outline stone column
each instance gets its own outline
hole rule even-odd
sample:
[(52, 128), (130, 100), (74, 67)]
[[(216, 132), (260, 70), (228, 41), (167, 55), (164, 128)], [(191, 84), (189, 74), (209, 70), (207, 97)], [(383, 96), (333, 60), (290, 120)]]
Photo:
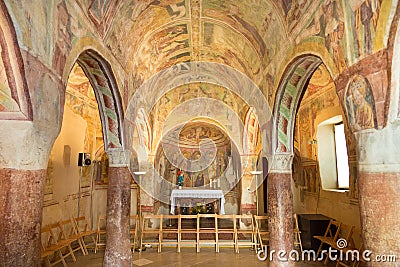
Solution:
[(40, 245), (42, 210), (44, 187), (46, 176), (46, 170), (34, 170), (0, 169), (0, 260), (0, 266), (11, 266), (16, 267), (21, 266), (40, 266), (41, 259), (40, 254), (41, 245)]
[[(269, 224), (269, 231), (270, 235), (268, 256), (269, 260), (272, 255), (272, 260), (269, 266), (293, 266), (296, 264), (292, 261), (288, 261), (289, 253), (294, 249), (293, 220), (293, 198), (291, 185), (292, 169), (291, 167), (293, 156), (289, 154), (282, 155), (275, 155), (272, 161), (272, 165), (267, 178), (268, 196), (268, 212), (270, 217)], [(279, 253), (286, 253), (285, 255)], [(273, 254), (272, 251), (276, 251)]]
[(129, 154), (125, 151), (115, 151), (108, 153), (109, 159), (109, 175), (107, 196), (106, 247), (104, 259), (104, 266), (108, 266), (113, 267), (117, 266), (121, 267), (132, 266), (132, 253), (130, 247), (129, 231), (130, 213), (130, 203), (131, 193), (130, 188), (131, 180), (131, 176), (127, 166), (129, 162)]
[(364, 248), (371, 251), (371, 261), (367, 266), (381, 266), (383, 263), (375, 261), (375, 256), (382, 255), (388, 256), (395, 255), (398, 262), (385, 262), (384, 266), (397, 266), (400, 256), (400, 161), (399, 157), (400, 145), (400, 127), (391, 125), (381, 131), (371, 130), (356, 133), (357, 140), (359, 151), (359, 188), (361, 219)]

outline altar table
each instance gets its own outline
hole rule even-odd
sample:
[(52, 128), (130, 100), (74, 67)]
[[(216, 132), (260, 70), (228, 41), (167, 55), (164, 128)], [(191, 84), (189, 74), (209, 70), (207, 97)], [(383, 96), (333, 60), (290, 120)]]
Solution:
[(225, 199), (222, 190), (202, 189), (195, 189), (192, 188), (188, 189), (173, 189), (170, 198), (171, 202), (171, 206), (170, 213), (173, 214), (175, 213), (176, 201), (179, 198), (183, 198), (204, 199), (208, 198), (211, 199), (219, 199), (220, 201), (220, 206), (219, 213), (221, 214), (225, 214), (224, 209)]

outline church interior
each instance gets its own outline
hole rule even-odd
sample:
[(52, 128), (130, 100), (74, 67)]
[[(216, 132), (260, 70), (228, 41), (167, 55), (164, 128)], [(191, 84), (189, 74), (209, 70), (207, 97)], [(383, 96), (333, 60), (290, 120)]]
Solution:
[[(151, 260), (169, 249), (175, 255), (200, 254), (212, 247), (211, 258), (216, 262), (221, 258), (235, 267), (240, 260), (232, 256), (246, 249), (256, 266), (315, 266), (298, 259), (287, 260), (271, 255), (265, 262), (257, 259), (260, 251), (294, 251), (298, 253), (330, 247), (342, 252), (350, 250), (371, 253), (350, 260), (325, 258), (320, 263), (344, 266), (399, 266), (400, 251), (400, 5), (397, 0), (171, 0), (39, 0), (35, 1), (1, 0), (0, 6), (0, 266), (88, 266), (78, 262), (89, 254), (99, 253), (98, 266), (166, 266), (162, 259), (151, 265)], [(213, 240), (202, 243), (201, 235)], [(192, 247), (189, 253), (180, 246)], [(220, 249), (225, 245), (234, 250)], [(79, 223), (86, 223), (83, 231)], [(195, 266), (186, 262), (181, 266)]]

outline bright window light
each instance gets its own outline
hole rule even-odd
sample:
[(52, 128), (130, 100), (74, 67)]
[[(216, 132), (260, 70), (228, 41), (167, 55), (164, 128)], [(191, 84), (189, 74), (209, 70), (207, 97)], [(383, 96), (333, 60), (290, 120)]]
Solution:
[(344, 130), (344, 125), (345, 124), (341, 123), (340, 124), (336, 124), (334, 127), (335, 140), (336, 158), (337, 172), (338, 182), (338, 188), (349, 188), (349, 173), (348, 158), (346, 142)]

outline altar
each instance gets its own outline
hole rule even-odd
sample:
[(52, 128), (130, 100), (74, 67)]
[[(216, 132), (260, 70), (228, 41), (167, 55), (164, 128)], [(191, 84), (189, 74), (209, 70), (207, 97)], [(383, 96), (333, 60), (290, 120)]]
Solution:
[(186, 189), (173, 189), (170, 197), (171, 203), (171, 207), (170, 212), (171, 214), (175, 214), (175, 209), (179, 199), (218, 199), (219, 201), (219, 214), (225, 214), (224, 208), (225, 200), (224, 195), (222, 190), (203, 189), (190, 188)]

